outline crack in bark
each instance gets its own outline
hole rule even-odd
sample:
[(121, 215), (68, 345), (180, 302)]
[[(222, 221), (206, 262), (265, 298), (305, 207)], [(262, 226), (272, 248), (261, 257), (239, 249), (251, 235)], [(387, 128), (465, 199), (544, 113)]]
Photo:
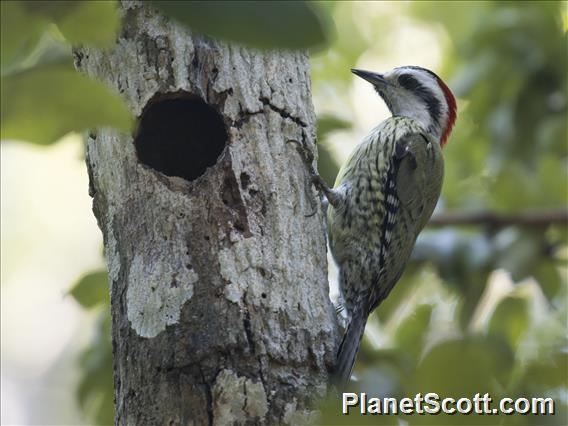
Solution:
[(251, 321), (250, 314), (246, 301), (248, 292), (246, 290), (243, 295), (243, 301), (245, 301), (243, 310), (244, 312), (243, 324), (248, 344), (252, 354), (256, 354), (256, 346), (254, 341), (254, 337), (251, 325)]
[[(294, 116), (284, 109), (276, 107), (269, 102), (267, 98), (260, 98), (260, 100), (264, 106), (266, 106), (273, 111), (277, 113), (283, 118), (287, 118), (291, 120), (299, 126), (303, 128), (307, 127), (307, 124), (303, 122), (300, 118)], [(230, 127), (241, 129), (246, 122), (252, 117), (257, 115), (261, 115), (265, 113), (264, 109), (257, 111), (243, 111), (242, 108), (239, 113), (239, 117), (235, 120), (231, 120), (229, 123)], [(228, 92), (226, 90), (220, 93)]]
[(220, 193), (222, 201), (229, 211), (230, 220), (232, 223), (232, 229), (240, 233), (246, 238), (248, 238), (252, 236), (249, 225), (247, 210), (240, 190), (239, 185), (229, 160), (226, 160), (223, 166), (227, 171), (223, 179)]
[(262, 360), (260, 355), (259, 354), (256, 358), (258, 362), (259, 368), (259, 377), (263, 387), (265, 390), (267, 403), (270, 407), (272, 396), (271, 392), (268, 392), (267, 382), (263, 371)]
[[(211, 384), (205, 379), (204, 373), (201, 367), (199, 365), (199, 371), (201, 375), (202, 381), (205, 387), (205, 394), (207, 402), (206, 410), (208, 419), (208, 424), (211, 426), (213, 425), (214, 418), (213, 407), (213, 400)], [(217, 373), (213, 381), (214, 383), (219, 373)]]
[[(306, 123), (298, 117), (293, 116), (291, 113), (282, 108), (277, 107), (272, 104), (268, 98), (264, 97), (260, 97), (259, 99), (264, 106), (275, 112), (279, 114), (282, 118), (289, 119), (300, 127), (304, 128), (308, 127), (307, 123)], [(241, 106), (238, 116), (240, 117), (235, 120), (230, 121), (230, 126), (236, 128), (240, 129), (244, 124), (247, 121), (253, 116), (260, 115), (265, 113), (265, 109), (260, 110), (256, 111), (244, 111)], [(219, 93), (219, 95), (228, 92), (228, 95), (233, 95), (232, 88), (230, 88)], [(227, 96), (226, 95), (222, 102), (226, 101)], [(304, 133), (303, 136), (304, 139)]]
[(246, 381), (247, 383), (246, 377), (245, 380), (243, 382), (243, 393), (244, 397), (243, 406), (243, 412), (246, 413), (247, 413), (247, 407), (248, 399)]
[(258, 99), (263, 103), (263, 105), (268, 107), (272, 110), (278, 113), (281, 117), (290, 119), (291, 120), (295, 123), (302, 127), (307, 127), (307, 124), (298, 117), (293, 116), (293, 115), (284, 109), (282, 108), (277, 107), (271, 104), (270, 99), (269, 99), (265, 97), (262, 97)]
[[(214, 97), (216, 100), (215, 104), (219, 106), (217, 108), (219, 112), (224, 111), (227, 100), (229, 96), (233, 96), (234, 92), (233, 86), (219, 92), (212, 91), (215, 95)], [(207, 90), (209, 94), (209, 82), (208, 84)], [(227, 122), (226, 117), (223, 113), (223, 117), (224, 117), (226, 122)], [(229, 121), (229, 124), (232, 124), (232, 121)], [(230, 143), (230, 140), (228, 140), (228, 143)], [(216, 70), (216, 68), (213, 69)]]
[(255, 111), (251, 112), (243, 111), (242, 106), (240, 106), (240, 110), (238, 116), (240, 117), (230, 122), (230, 126), (234, 128), (241, 129), (245, 123), (246, 122), (252, 117), (257, 115), (264, 114), (264, 110)]

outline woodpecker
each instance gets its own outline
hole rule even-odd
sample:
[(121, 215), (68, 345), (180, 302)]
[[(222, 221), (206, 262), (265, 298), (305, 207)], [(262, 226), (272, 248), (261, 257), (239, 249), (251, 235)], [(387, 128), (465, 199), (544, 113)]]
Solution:
[(328, 187), (319, 175), (311, 168), (312, 180), (328, 199), (327, 216), (328, 239), (332, 255), (339, 268), (339, 286), (349, 321), (338, 351), (333, 377), (336, 384), (343, 385), (349, 380), (369, 315), (388, 295), (402, 274), (418, 235), (432, 214), (441, 191), (444, 167), (442, 149), (449, 137), (457, 115), (456, 100), (447, 85), (433, 72), (417, 66), (402, 66), (383, 74), (356, 69), (351, 72), (372, 84), (393, 115), (382, 122), (370, 132), (354, 150), (339, 172), (333, 189)]

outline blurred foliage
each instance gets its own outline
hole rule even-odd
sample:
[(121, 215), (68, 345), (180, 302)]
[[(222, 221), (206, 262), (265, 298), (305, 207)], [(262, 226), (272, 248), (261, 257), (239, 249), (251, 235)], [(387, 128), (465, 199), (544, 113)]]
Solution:
[(197, 31), (212, 37), (236, 42), (263, 49), (284, 48), (289, 49), (320, 48), (325, 45), (329, 36), (330, 26), (326, 16), (311, 4), (305, 1), (282, 2), (274, 1), (202, 1), (180, 2), (182, 1), (152, 0), (151, 4), (169, 17)]
[(85, 309), (97, 311), (97, 321), (95, 334), (88, 346), (83, 351), (80, 357), (79, 362), (81, 369), (81, 376), (77, 391), (77, 397), (79, 405), (88, 419), (96, 424), (110, 425), (114, 423), (114, 407), (113, 376), (110, 304), (108, 276), (106, 270), (99, 270), (87, 274), (81, 278), (70, 289), (69, 294)]
[(107, 271), (97, 271), (89, 273), (84, 276), (76, 283), (72, 287), (69, 291), (69, 294), (84, 308), (89, 309), (101, 304), (109, 304), (110, 302), (108, 276)]
[(339, 170), (339, 166), (329, 147), (325, 142), (330, 135), (336, 131), (347, 130), (351, 129), (351, 123), (336, 116), (327, 114), (323, 114), (317, 117), (317, 139), (319, 143), (318, 146), (318, 172), (331, 187), (334, 183)]
[(107, 47), (114, 41), (119, 27), (119, 17), (115, 2), (111, 1), (98, 2), (84, 1), (69, 2), (65, 1), (14, 1), (2, 2), (0, 10), (1, 24), (1, 59), (2, 75), (13, 69), (32, 65), (35, 59), (32, 54), (36, 50), (43, 34), (48, 31), (54, 23), (60, 33), (69, 43), (78, 44), (87, 44), (99, 47)]
[[(1, 34), (1, 139), (21, 140), (43, 145), (52, 144), (71, 131), (83, 131), (90, 128), (110, 126), (125, 132), (131, 132), (132, 118), (128, 107), (121, 97), (103, 84), (76, 72), (73, 66), (71, 45), (86, 45), (102, 48), (113, 46), (120, 29), (120, 14), (115, 1), (13, 1), (0, 2)], [(326, 43), (332, 28), (327, 15), (308, 2), (158, 2), (148, 1), (155, 7), (196, 31), (260, 48), (322, 48)], [(103, 270), (84, 275), (68, 292), (84, 309), (98, 311), (97, 331), (80, 358), (81, 376), (77, 391), (78, 402), (89, 421), (98, 424), (112, 424), (114, 418), (110, 321), (110, 304), (107, 273)], [(327, 126), (331, 132), (334, 128), (346, 127), (346, 123), (330, 119)], [(330, 175), (336, 174), (336, 170), (329, 170)]]
[[(467, 37), (451, 37), (455, 44), (456, 62), (448, 61), (447, 68), (453, 70), (452, 86), (459, 98), (467, 100), (466, 116), (462, 118), (453, 141), (468, 143), (454, 143), (448, 146), (448, 158), (463, 158), (467, 154), (476, 158), (467, 167), (448, 161), (446, 191), (452, 192), (452, 197), (447, 197), (447, 207), (470, 205), (493, 208), (502, 211), (513, 211), (529, 206), (557, 206), (565, 199), (567, 178), (566, 159), (568, 148), (566, 141), (567, 65), (567, 37), (562, 21), (561, 11), (567, 4), (560, 2), (526, 2), (501, 4), (484, 2), (474, 5), (448, 5), (435, 17), (431, 9), (416, 3), (416, 13), (451, 27), (462, 24), (471, 27)], [(469, 192), (464, 191), (458, 182), (467, 182)], [(468, 23), (460, 22), (460, 16), (467, 16)], [(472, 191), (477, 196), (466, 200)], [(472, 180), (472, 175), (477, 176), (480, 181)], [(475, 170), (483, 172), (474, 174)]]
[[(113, 45), (120, 28), (120, 15), (115, 1), (13, 1), (1, 1), (1, 133), (0, 140), (15, 139), (45, 145), (54, 143), (69, 132), (107, 126), (126, 132), (131, 132), (133, 121), (129, 108), (119, 95), (104, 85), (75, 72), (71, 58), (71, 45), (88, 45), (103, 48)], [(173, 18), (199, 32), (261, 48), (322, 48), (328, 40), (332, 25), (321, 12), (310, 3), (302, 1), (288, 2), (225, 1), (211, 2), (147, 1), (152, 5)]]
[(130, 125), (130, 113), (117, 94), (111, 91), (102, 83), (91, 79), (75, 71), (71, 63), (65, 62), (56, 64), (42, 64), (17, 73), (2, 77), (2, 127), (2, 139), (11, 139), (24, 140), (43, 145), (53, 143), (71, 131), (80, 131), (90, 128), (110, 126), (127, 130)]
[[(568, 358), (567, 324), (568, 320), (568, 224), (552, 224), (544, 228), (514, 226), (496, 228), (489, 223), (485, 226), (469, 226), (428, 229), (420, 236), (405, 274), (387, 299), (371, 317), (354, 372), (358, 380), (348, 385), (349, 391), (365, 391), (376, 397), (413, 397), (416, 392), (437, 392), (442, 396), (468, 396), (488, 392), (494, 400), (503, 397), (553, 397), (556, 403), (556, 416), (399, 416), (405, 424), (567, 424)], [(530, 210), (565, 209), (568, 203), (567, 74), (567, 34), (568, 10), (565, 2), (457, 2), (449, 3), (415, 2), (398, 5), (397, 11), (416, 25), (429, 25), (433, 31), (447, 35), (439, 40), (444, 47), (442, 68), (436, 71), (446, 79), (459, 99), (459, 118), (446, 152), (446, 174), (442, 197), (437, 211), (489, 210), (506, 214)], [(396, 29), (384, 19), (379, 29), (376, 12), (369, 11), (367, 21), (362, 21), (356, 5), (338, 4), (333, 15), (338, 33), (346, 38), (333, 44), (327, 53), (314, 59), (315, 90), (327, 94), (327, 84), (341, 78), (336, 87), (345, 110), (350, 110), (348, 95), (351, 77), (344, 71), (356, 65), (362, 51), (382, 52), (373, 43)], [(341, 401), (333, 400), (323, 405), (323, 424), (397, 424), (396, 416), (340, 416)], [(346, 41), (356, 40), (354, 52)], [(319, 143), (329, 145), (328, 134)]]
[(76, 72), (72, 63), (70, 43), (90, 45), (102, 48), (114, 43), (119, 27), (119, 15), (115, 2), (107, 1), (6, 1), (0, 3), (1, 33), (0, 61), (1, 65), (1, 139), (23, 140), (43, 145), (55, 142), (69, 132), (104, 126), (111, 126), (127, 132), (131, 130), (132, 119), (129, 109), (121, 97), (103, 84)]

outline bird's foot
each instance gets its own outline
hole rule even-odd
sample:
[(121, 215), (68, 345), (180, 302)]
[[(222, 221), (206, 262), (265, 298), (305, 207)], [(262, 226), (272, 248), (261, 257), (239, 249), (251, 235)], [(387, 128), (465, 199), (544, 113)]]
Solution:
[(343, 300), (338, 300), (334, 305), (336, 316), (338, 323), (342, 330), (342, 334), (346, 330), (349, 322), (348, 314), (342, 301)]

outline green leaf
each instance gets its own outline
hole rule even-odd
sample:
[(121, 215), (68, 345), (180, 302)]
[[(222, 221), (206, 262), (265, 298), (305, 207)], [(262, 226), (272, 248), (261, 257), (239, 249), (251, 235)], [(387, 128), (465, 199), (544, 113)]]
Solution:
[(42, 35), (55, 27), (49, 24), (56, 24), (60, 31), (55, 30), (61, 41), (61, 34), (70, 44), (86, 44), (98, 47), (106, 47), (113, 43), (120, 27), (120, 17), (115, 1), (110, 1), (5, 1), (0, 3), (1, 29), (1, 58), (2, 75), (6, 70), (17, 68), (16, 64), (21, 64), (35, 50)]
[(318, 140), (324, 139), (331, 133), (335, 131), (351, 129), (352, 123), (348, 121), (335, 116), (328, 114), (324, 114), (326, 115), (319, 116), (317, 120), (317, 134)]
[(41, 16), (50, 22), (54, 22), (72, 13), (79, 6), (84, 2), (82, 0), (71, 2), (63, 0), (51, 0), (47, 1), (43, 0), (26, 0), (22, 1), (20, 0), (19, 2), (28, 15), (33, 16)]
[(1, 21), (0, 30), (0, 61), (2, 73), (27, 57), (35, 47), (43, 32), (49, 23), (44, 17), (35, 15), (29, 15), (21, 2), (13, 1), (2, 1), (0, 4), (0, 17)]
[[(105, 47), (110, 45), (114, 42), (120, 28), (120, 18), (117, 6), (114, 1), (82, 1), (76, 6), (72, 12), (55, 21), (64, 37), (72, 44), (86, 44), (101, 47)], [(68, 2), (62, 2), (67, 6)]]
[(110, 325), (110, 314), (108, 305), (99, 314), (96, 335), (81, 355), (80, 364), (81, 376), (76, 391), (79, 404), (82, 410), (88, 419), (96, 424), (108, 425), (114, 423), (113, 381), (112, 351)]
[(108, 302), (109, 298), (109, 292), (108, 275), (106, 271), (97, 271), (84, 276), (72, 287), (69, 293), (79, 303), (85, 308), (91, 308), (104, 302)]
[(444, 341), (433, 347), (424, 357), (407, 386), (407, 394), (413, 394), (417, 392), (436, 392), (441, 395), (458, 397), (471, 396), (478, 392), (493, 392), (496, 397), (500, 388), (508, 382), (513, 365), (513, 354), (502, 341), (495, 339), (487, 339), (467, 337)]
[(125, 132), (130, 132), (132, 124), (132, 117), (126, 104), (119, 95), (107, 88), (103, 83), (92, 80), (74, 70), (70, 64), (60, 64), (58, 65), (41, 65), (22, 72), (2, 77), (1, 108), (1, 139), (18, 139), (40, 144), (50, 144), (72, 131), (82, 131), (86, 129), (106, 126), (113, 127)]
[[(405, 396), (421, 393), (435, 392), (442, 397), (452, 397), (456, 399), (464, 397), (472, 398), (476, 393), (482, 395), (488, 392), (493, 399), (499, 398), (505, 383), (508, 383), (513, 365), (513, 353), (500, 340), (475, 338), (459, 338), (442, 342), (434, 347), (426, 354), (414, 373), (408, 376), (405, 385)], [(408, 418), (411, 424), (456, 425), (456, 416), (440, 414), (436, 416), (419, 416), (413, 419)], [(484, 424), (495, 425), (495, 418), (484, 416), (473, 415), (469, 416), (460, 416), (459, 424), (480, 425)]]
[(535, 360), (529, 364), (526, 368), (525, 374), (523, 378), (527, 387), (539, 387), (539, 392), (545, 389), (564, 388), (568, 388), (568, 354), (559, 351), (552, 356), (542, 359)]
[(182, 2), (178, 1), (155, 1), (149, 1), (153, 6), (165, 14), (196, 31), (212, 37), (238, 42), (255, 47), (267, 49), (275, 48), (298, 49), (323, 46), (327, 42), (328, 24), (324, 19), (324, 15), (317, 12), (316, 8), (304, 1), (295, 1), (291, 2), (283, 1), (217, 1), (213, 2), (203, 1)]
[(399, 326), (396, 331), (395, 337), (395, 341), (397, 345), (404, 353), (411, 354), (417, 357), (420, 355), (426, 335), (429, 329), (433, 306), (431, 305), (425, 304), (417, 307), (414, 313), (408, 316)]
[(535, 277), (547, 298), (551, 300), (561, 292), (563, 281), (558, 269), (560, 262), (555, 262), (549, 259), (543, 258), (535, 266), (533, 273), (534, 279)]
[(489, 334), (499, 337), (504, 337), (508, 342), (511, 348), (516, 350), (519, 340), (525, 332), (529, 323), (529, 317), (527, 300), (520, 297), (505, 297), (499, 304), (492, 315), (489, 326)]

